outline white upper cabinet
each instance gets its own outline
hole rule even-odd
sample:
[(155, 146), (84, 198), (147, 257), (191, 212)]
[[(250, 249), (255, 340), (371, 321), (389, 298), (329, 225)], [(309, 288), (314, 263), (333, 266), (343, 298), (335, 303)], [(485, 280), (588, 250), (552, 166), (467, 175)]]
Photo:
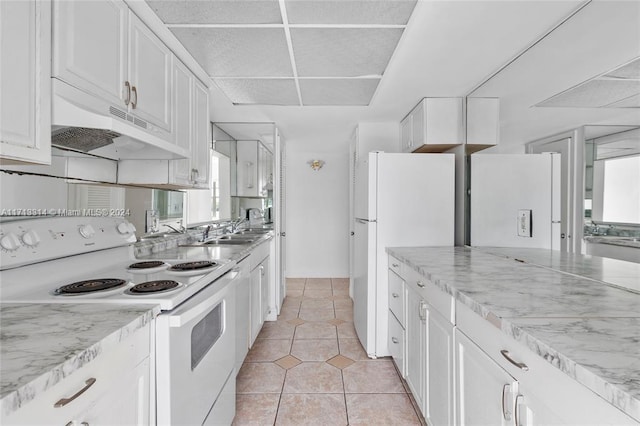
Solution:
[[(59, 95), (81, 108), (112, 118), (116, 117), (165, 141), (172, 141), (172, 63), (174, 59), (171, 50), (120, 0), (69, 1), (53, 0), (53, 62), (52, 75), (56, 80), (53, 87), (54, 102)], [(56, 122), (56, 111), (54, 108), (54, 124), (69, 124)], [(78, 94), (69, 92), (73, 89), (80, 90)]]
[(194, 125), (193, 132), (193, 145), (191, 151), (191, 165), (193, 176), (193, 183), (196, 188), (209, 188), (209, 179), (211, 147), (210, 127), (208, 101), (208, 89), (203, 85), (194, 77), (194, 116), (193, 121)]
[(128, 32), (127, 22), (129, 11), (123, 2), (116, 0), (105, 0), (103, 1), (54, 1), (53, 6), (54, 21), (53, 30), (53, 76), (77, 88), (100, 97), (115, 105), (125, 108), (125, 101), (130, 92), (125, 86), (128, 70), (127, 60)]
[(171, 131), (171, 75), (172, 53), (150, 29), (130, 11), (129, 16), (129, 81), (131, 85), (131, 98), (130, 105), (134, 114), (167, 131)]
[(402, 152), (443, 152), (453, 147), (464, 143), (464, 129), (463, 98), (425, 98), (401, 121), (401, 146)]
[(21, 162), (51, 164), (51, 126), (50, 55), (51, 19), (49, 3), (40, 1), (0, 1), (0, 164)]
[[(193, 131), (192, 119), (193, 113), (193, 78), (190, 72), (180, 61), (176, 60), (173, 69), (173, 101), (174, 109), (173, 113), (174, 121), (174, 133), (176, 145), (191, 151), (191, 146)], [(175, 160), (173, 163), (173, 181), (178, 184), (190, 185), (191, 176), (191, 162), (189, 158), (182, 160)]]

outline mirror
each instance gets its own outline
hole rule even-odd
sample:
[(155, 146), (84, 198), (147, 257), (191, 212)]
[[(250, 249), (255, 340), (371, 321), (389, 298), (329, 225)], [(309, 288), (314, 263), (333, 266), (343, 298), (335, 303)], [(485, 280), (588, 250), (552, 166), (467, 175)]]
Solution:
[(611, 234), (613, 230), (622, 228), (631, 231), (635, 229), (640, 230), (640, 129), (626, 126), (585, 126), (585, 235), (606, 235)]
[[(229, 159), (230, 193), (230, 213), (232, 219), (243, 218), (256, 220), (256, 215), (260, 215), (260, 219), (265, 223), (270, 223), (272, 219), (271, 215), (273, 203), (273, 154), (276, 129), (274, 123), (214, 123), (213, 137), (214, 141), (214, 150), (218, 153)], [(250, 217), (251, 210), (254, 217)]]

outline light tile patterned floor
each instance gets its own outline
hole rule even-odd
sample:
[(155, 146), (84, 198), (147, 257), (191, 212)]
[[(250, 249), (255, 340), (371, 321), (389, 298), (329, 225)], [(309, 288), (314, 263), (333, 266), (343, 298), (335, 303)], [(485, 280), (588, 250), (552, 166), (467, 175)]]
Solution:
[(287, 295), (281, 313), (276, 322), (266, 322), (238, 375), (236, 417), (233, 424), (238, 426), (245, 425), (419, 425), (424, 424), (390, 358), (369, 359), (358, 341), (353, 324), (353, 306), (348, 294), (348, 279), (301, 279), (287, 279)]

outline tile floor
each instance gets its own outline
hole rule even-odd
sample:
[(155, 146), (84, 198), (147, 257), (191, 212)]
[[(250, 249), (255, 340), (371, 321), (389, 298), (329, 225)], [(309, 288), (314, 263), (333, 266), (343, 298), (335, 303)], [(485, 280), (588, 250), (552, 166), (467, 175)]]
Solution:
[(420, 425), (424, 423), (417, 411), (404, 383), (390, 358), (369, 359), (358, 341), (353, 324), (353, 306), (348, 294), (348, 279), (301, 279), (287, 279), (287, 296), (277, 322), (266, 322), (237, 377), (237, 404), (234, 425)]

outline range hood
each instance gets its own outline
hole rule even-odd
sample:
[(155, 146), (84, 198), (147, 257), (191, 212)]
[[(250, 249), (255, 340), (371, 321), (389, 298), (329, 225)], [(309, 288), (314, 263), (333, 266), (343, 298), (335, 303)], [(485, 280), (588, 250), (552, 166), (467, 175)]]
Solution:
[(114, 160), (131, 159), (160, 160), (189, 158), (190, 152), (169, 141), (171, 134), (127, 112), (125, 105), (115, 106), (109, 102), (74, 87), (56, 78), (52, 78), (52, 145), (58, 148), (82, 152)]

